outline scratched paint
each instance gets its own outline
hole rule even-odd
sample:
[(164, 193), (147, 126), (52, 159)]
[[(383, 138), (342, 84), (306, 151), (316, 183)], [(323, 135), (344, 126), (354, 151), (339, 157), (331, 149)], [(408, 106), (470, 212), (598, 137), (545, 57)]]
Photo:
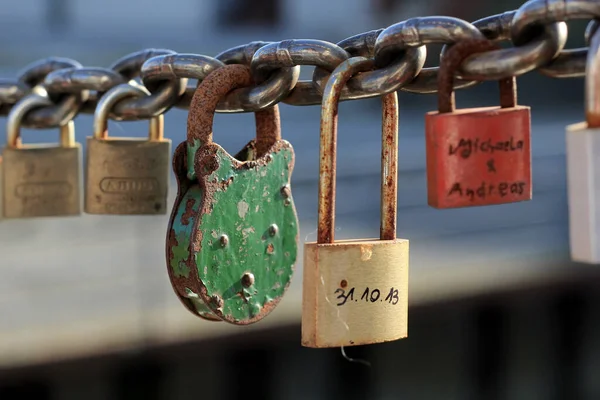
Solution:
[[(293, 150), (287, 142), (281, 141), (284, 145), (271, 152), (269, 161), (265, 163), (240, 163), (217, 145), (218, 168), (207, 176), (200, 178), (217, 189), (213, 194), (212, 209), (201, 216), (202, 189), (198, 183), (193, 184), (182, 198), (173, 225), (177, 240), (170, 266), (176, 276), (189, 276), (187, 261), (190, 254), (191, 238), (195, 237), (195, 226), (202, 234), (199, 250), (191, 254), (206, 294), (195, 293), (188, 289), (189, 295), (199, 312), (203, 313), (207, 310), (195, 295), (201, 296), (214, 312), (218, 313), (224, 320), (235, 323), (245, 323), (254, 322), (268, 314), (284, 293), (290, 283), (297, 254), (298, 223), (291, 192), (281, 189), (289, 185), (293, 164)], [(181, 222), (190, 199), (195, 199), (190, 220), (186, 226)], [(248, 288), (242, 285), (242, 276), (246, 273), (252, 273), (255, 281)], [(242, 152), (235, 157), (246, 159), (252, 157), (251, 152)], [(195, 153), (188, 148), (188, 159), (194, 159)], [(218, 296), (222, 301), (221, 305), (211, 300)], [(228, 239), (224, 245), (220, 238), (225, 234)]]
[[(187, 260), (189, 256), (190, 240), (193, 228), (193, 219), (187, 221), (184, 215), (189, 214), (188, 207), (188, 202), (192, 203), (191, 211), (193, 215), (197, 214), (200, 205), (201, 191), (198, 185), (192, 185), (184, 195), (180, 204), (183, 205), (177, 211), (175, 220), (179, 222), (173, 226), (177, 240), (177, 245), (172, 247), (173, 257), (168, 261), (175, 277), (183, 277), (188, 278), (190, 272)], [(200, 298), (198, 294), (187, 288), (187, 296), (192, 302), (198, 313), (203, 316), (208, 317), (215, 315)], [(185, 220), (186, 224), (180, 222)]]
[[(195, 155), (197, 151), (202, 145), (203, 144), (199, 139), (195, 139), (193, 140), (193, 144), (192, 146), (188, 144), (187, 149), (187, 156), (189, 160), (193, 160)], [(187, 178), (191, 181), (197, 180), (196, 179), (196, 174), (193, 166), (193, 162), (189, 162), (188, 165), (187, 174)]]

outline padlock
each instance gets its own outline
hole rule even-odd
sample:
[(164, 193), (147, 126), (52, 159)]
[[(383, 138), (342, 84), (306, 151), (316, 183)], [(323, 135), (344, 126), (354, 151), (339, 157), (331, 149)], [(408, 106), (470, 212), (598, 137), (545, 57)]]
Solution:
[(373, 61), (362, 57), (353, 57), (340, 64), (331, 74), (324, 91), (321, 117), (319, 198), (317, 242), (305, 243), (303, 270), (302, 346), (320, 348), (371, 344), (396, 340), (407, 336), (408, 302), (409, 240), (396, 238), (398, 123), (398, 100), (395, 92), (383, 96), (383, 109), (381, 191), (381, 214), (380, 239), (334, 240), (337, 123), (338, 103), (341, 91), (345, 84), (353, 75), (373, 68)]
[(598, 79), (600, 75), (600, 29), (591, 39), (586, 62), (585, 93), (586, 121), (568, 126), (566, 130), (566, 158), (569, 228), (570, 256), (573, 261), (600, 265), (600, 202), (598, 198), (600, 183), (597, 179), (600, 175), (600, 91)]
[[(1, 220), (4, 216), (4, 211), (3, 213), (4, 208), (3, 203), (4, 205), (4, 198), (3, 193), (2, 195), (4, 189), (3, 186), (3, 159), (1, 155), (0, 156), (0, 218)], [(0, 148), (0, 154), (2, 154), (2, 148)]]
[(426, 134), (426, 152), (428, 205), (440, 209), (500, 204), (530, 200), (532, 196), (530, 134), (530, 107), (516, 105), (516, 82), (514, 77), (500, 80), (501, 106), (456, 110), (454, 106), (453, 80), (455, 71), (463, 60), (472, 54), (497, 48), (494, 43), (485, 39), (471, 39), (454, 44), (443, 57), (438, 78), (438, 111), (428, 113), (425, 120)]
[(166, 214), (169, 179), (169, 168), (171, 149), (171, 141), (163, 137), (164, 116), (160, 115), (151, 119), (148, 138), (129, 138), (109, 137), (107, 128), (109, 112), (116, 103), (125, 98), (146, 96), (150, 94), (144, 87), (121, 84), (113, 88), (101, 97), (94, 114), (94, 136), (87, 138), (87, 160), (86, 171), (85, 212), (91, 214), (134, 215), (143, 215)]
[(298, 223), (290, 187), (290, 180), (294, 162), (294, 153), (291, 144), (281, 139), (279, 113), (277, 106), (255, 113), (257, 136), (233, 157), (212, 140), (212, 123), (218, 102), (233, 89), (251, 85), (250, 69), (242, 65), (227, 65), (212, 72), (198, 86), (190, 106), (187, 141), (180, 144), (174, 152), (173, 166), (178, 185), (178, 192), (169, 223), (166, 247), (167, 268), (173, 288), (184, 305), (197, 316), (210, 320), (221, 320), (238, 325), (254, 323), (264, 318), (276, 307), (290, 284), (297, 255)]
[(52, 105), (51, 101), (44, 95), (33, 93), (20, 100), (9, 112), (7, 124), (7, 144), (3, 151), (3, 213), (5, 218), (25, 218), (51, 216), (67, 216), (81, 214), (80, 184), (81, 176), (81, 147), (75, 140), (73, 120), (60, 127), (60, 141), (59, 145), (49, 144), (22, 144), (20, 132), (21, 121), (28, 112), (35, 108)]

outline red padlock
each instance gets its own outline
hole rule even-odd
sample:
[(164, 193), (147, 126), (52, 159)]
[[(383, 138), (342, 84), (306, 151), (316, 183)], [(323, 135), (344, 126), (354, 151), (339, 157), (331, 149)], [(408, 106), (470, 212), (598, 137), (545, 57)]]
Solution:
[(501, 102), (501, 107), (472, 108), (455, 111), (453, 86), (454, 74), (461, 62), (472, 54), (499, 48), (488, 39), (464, 40), (452, 46), (443, 57), (438, 78), (438, 111), (425, 114), (428, 204), (433, 207), (442, 209), (500, 204), (532, 200), (530, 133), (530, 107), (516, 105), (516, 82), (514, 77), (499, 81)]

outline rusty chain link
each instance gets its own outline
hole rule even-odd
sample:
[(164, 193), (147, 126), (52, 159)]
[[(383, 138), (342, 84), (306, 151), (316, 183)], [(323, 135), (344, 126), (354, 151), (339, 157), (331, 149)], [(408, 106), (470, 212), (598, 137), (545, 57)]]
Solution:
[[(399, 90), (424, 94), (437, 92), (438, 67), (424, 67), (428, 44), (443, 44), (440, 60), (448, 47), (460, 41), (486, 38), (495, 41), (510, 41), (513, 45), (469, 56), (460, 66), (454, 84), (455, 89), (468, 88), (482, 81), (518, 76), (536, 70), (549, 77), (568, 78), (584, 76), (588, 48), (564, 49), (567, 39), (566, 21), (574, 19), (591, 19), (586, 30), (586, 44), (600, 24), (600, 0), (530, 0), (516, 10), (484, 18), (472, 23), (456, 18), (439, 16), (412, 18), (384, 28), (355, 35), (335, 44), (321, 40), (297, 39), (274, 42), (253, 42), (226, 50), (213, 57), (195, 54), (180, 54), (166, 49), (147, 49), (127, 55), (106, 68), (84, 67), (75, 60), (56, 57), (40, 60), (28, 65), (13, 79), (0, 79), (0, 115), (6, 115), (17, 102), (36, 90), (44, 92), (49, 100), (47, 105), (32, 109), (23, 117), (23, 126), (34, 128), (58, 127), (71, 120), (79, 113), (93, 113), (101, 96), (115, 86), (139, 79), (150, 92), (149, 96), (123, 98), (114, 106), (109, 117), (116, 120), (148, 119), (166, 112), (172, 107), (188, 109), (195, 87), (188, 80), (202, 81), (208, 74), (227, 64), (243, 64), (250, 67), (254, 78), (254, 86), (237, 89), (225, 97), (217, 107), (217, 112), (255, 112), (281, 102), (297, 106), (321, 104), (323, 91), (331, 71), (350, 57), (361, 56), (373, 60), (374, 67), (351, 78), (342, 91), (340, 101), (379, 96)], [(311, 80), (299, 81), (301, 66), (315, 66)]]

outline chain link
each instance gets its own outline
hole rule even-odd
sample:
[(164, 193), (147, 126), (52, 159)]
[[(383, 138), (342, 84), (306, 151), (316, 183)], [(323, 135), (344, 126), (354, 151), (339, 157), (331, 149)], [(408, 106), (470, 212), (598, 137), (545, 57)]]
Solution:
[[(94, 113), (103, 94), (122, 83), (136, 84), (135, 78), (141, 81), (150, 94), (146, 96), (129, 96), (118, 100), (111, 109), (109, 117), (116, 120), (150, 119), (164, 113), (172, 107), (188, 109), (196, 85), (188, 84), (189, 79), (200, 82), (212, 72), (228, 64), (243, 64), (250, 67), (254, 77), (254, 86), (233, 90), (218, 105), (217, 112), (253, 112), (270, 107), (280, 102), (298, 106), (321, 104), (322, 94), (330, 74), (338, 65), (351, 57), (361, 56), (373, 60), (374, 67), (351, 78), (342, 91), (340, 100), (351, 100), (379, 96), (399, 90), (423, 94), (437, 93), (437, 78), (439, 67), (424, 67), (428, 44), (443, 44), (440, 61), (448, 47), (460, 41), (485, 38), (496, 41), (510, 41), (509, 47), (471, 55), (461, 64), (454, 82), (454, 89), (468, 88), (484, 80), (495, 80), (522, 75), (535, 70), (549, 77), (560, 78), (584, 77), (588, 48), (564, 49), (567, 38), (567, 21), (574, 19), (591, 19), (586, 30), (586, 44), (600, 25), (600, 0), (530, 0), (518, 9), (487, 17), (471, 23), (457, 18), (438, 16), (412, 18), (384, 28), (354, 35), (335, 44), (323, 40), (298, 39), (269, 42), (255, 41), (223, 51), (214, 57), (195, 54), (181, 54), (165, 49), (147, 49), (127, 55), (106, 68), (84, 67), (75, 60), (56, 57), (40, 60), (28, 65), (13, 79), (0, 80), (0, 115), (7, 115), (20, 100), (37, 91), (47, 92), (47, 100), (23, 115), (21, 124), (26, 127), (43, 128), (63, 126), (79, 113)], [(299, 81), (301, 66), (315, 66), (311, 80)]]

